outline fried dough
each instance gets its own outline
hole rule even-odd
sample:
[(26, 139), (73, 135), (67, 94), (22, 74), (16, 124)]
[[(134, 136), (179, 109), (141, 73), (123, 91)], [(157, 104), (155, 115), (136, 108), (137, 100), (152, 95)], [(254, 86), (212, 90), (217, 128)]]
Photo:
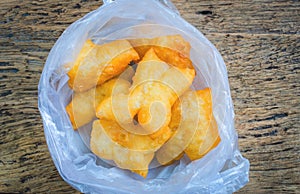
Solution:
[(152, 47), (159, 58), (170, 65), (181, 68), (189, 68), (193, 69), (193, 67), (192, 63), (190, 59), (190, 51), (191, 47), (189, 43), (180, 35), (169, 35), (165, 36), (162, 36), (150, 39), (151, 38), (130, 39), (129, 41), (134, 48), (138, 53), (141, 59), (142, 59), (148, 50)]
[[(146, 177), (148, 173), (148, 166), (153, 158), (154, 156), (154, 152), (145, 150), (135, 150), (131, 148), (127, 148), (113, 141), (112, 140), (110, 134), (107, 133), (111, 130), (117, 130), (118, 126), (113, 123), (106, 121), (95, 120), (93, 124), (91, 135), (90, 147), (93, 153), (100, 157), (108, 160), (112, 160), (116, 163), (118, 167), (130, 170), (141, 175), (141, 176)], [(126, 138), (126, 136), (119, 135), (121, 136), (118, 138)]]
[(156, 157), (159, 162), (164, 165), (169, 163), (177, 157), (184, 151), (192, 161), (198, 159), (202, 157), (219, 143), (220, 139), (218, 133), (218, 128), (212, 112), (212, 107), (211, 92), (209, 88), (207, 88), (203, 90), (193, 91), (189, 91), (184, 94), (181, 98), (177, 100), (172, 108), (172, 118), (169, 127), (172, 129), (173, 135), (157, 152)]
[(96, 117), (96, 113), (95, 115), (97, 105), (101, 103), (104, 99), (112, 95), (112, 93), (118, 94), (122, 93), (124, 94), (128, 94), (130, 85), (128, 81), (121, 79), (114, 78), (96, 87), (84, 92), (74, 92), (71, 102), (66, 106), (66, 110), (68, 114), (72, 124), (73, 128), (76, 129), (88, 123)]
[(94, 44), (91, 40), (87, 40), (79, 54), (72, 68), (68, 73), (69, 79), (68, 83), (71, 88), (75, 91), (80, 92), (85, 91), (97, 85), (99, 85), (123, 72), (131, 61), (135, 61), (139, 59), (139, 54), (135, 51), (127, 40), (118, 40), (101, 45)]
[[(183, 69), (169, 66), (158, 58), (157, 58), (152, 48), (147, 53), (142, 61), (138, 65), (135, 76), (133, 78), (133, 84), (130, 89), (130, 93), (128, 96), (124, 95), (115, 96), (102, 102), (98, 107), (96, 113), (97, 117), (101, 119), (112, 119), (117, 121), (120, 125), (133, 123), (133, 117), (137, 115), (138, 122), (150, 137), (155, 138), (164, 132), (160, 130), (167, 130), (166, 126), (168, 125), (171, 117), (171, 107), (177, 98), (186, 90), (190, 87), (194, 78), (195, 74), (194, 70), (186, 68)], [(152, 131), (152, 135), (148, 133)]]

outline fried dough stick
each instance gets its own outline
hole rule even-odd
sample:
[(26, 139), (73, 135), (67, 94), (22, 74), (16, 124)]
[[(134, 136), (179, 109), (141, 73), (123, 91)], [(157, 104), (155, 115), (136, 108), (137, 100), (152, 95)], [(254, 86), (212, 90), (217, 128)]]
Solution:
[(162, 36), (150, 39), (151, 38), (130, 39), (129, 41), (134, 48), (138, 53), (141, 59), (143, 58), (147, 51), (151, 48), (153, 48), (158, 57), (162, 60), (170, 65), (181, 68), (189, 68), (193, 69), (193, 67), (192, 63), (190, 59), (190, 51), (191, 47), (189, 43), (180, 35), (176, 34), (178, 35), (172, 35)]
[[(105, 100), (98, 106), (96, 116), (101, 119), (115, 120), (122, 126), (129, 124), (128, 131), (140, 133), (144, 128), (145, 132), (144, 135), (149, 134), (154, 139), (164, 133), (168, 134), (165, 130), (170, 130), (166, 127), (171, 119), (171, 107), (177, 98), (189, 88), (195, 75), (194, 70), (186, 68), (182, 69), (169, 66), (158, 58), (151, 48), (147, 53), (144, 58), (139, 64), (135, 75), (133, 79), (133, 84), (130, 90), (131, 92), (128, 96), (122, 95), (112, 97)], [(133, 124), (133, 116), (137, 115), (138, 122), (142, 127), (137, 131), (131, 130), (136, 128)]]
[(212, 112), (212, 107), (211, 92), (209, 88), (207, 88), (203, 90), (193, 91), (189, 91), (184, 94), (181, 98), (177, 100), (172, 108), (172, 118), (169, 127), (172, 129), (173, 135), (166, 144), (163, 145), (156, 153), (156, 157), (159, 163), (166, 165), (176, 158), (184, 151), (192, 161), (198, 159), (202, 157), (212, 149), (217, 146), (220, 140), (218, 132), (218, 128)]
[[(102, 127), (111, 141), (124, 148), (136, 151), (140, 151), (154, 154), (169, 138), (171, 134), (170, 128), (168, 126), (171, 116), (171, 107), (178, 97), (186, 91), (191, 85), (195, 75), (195, 70), (187, 68), (181, 68), (170, 66), (157, 57), (153, 49), (150, 49), (146, 54), (141, 62), (138, 64), (135, 76), (133, 78), (133, 84), (128, 95), (124, 94), (116, 95), (106, 99), (97, 107), (96, 116), (100, 119), (100, 123)], [(133, 122), (134, 115), (137, 116), (138, 124)], [(118, 165), (118, 157), (109, 157), (115, 161)], [(138, 173), (140, 172), (129, 167), (126, 168)]]
[(136, 145), (130, 145), (129, 147), (125, 147), (112, 140), (115, 138), (114, 134), (118, 136), (117, 138), (121, 138), (124, 139), (128, 138), (126, 134), (120, 133), (118, 131), (122, 130), (118, 124), (114, 122), (102, 120), (96, 120), (93, 124), (91, 135), (90, 147), (93, 153), (100, 157), (108, 160), (112, 160), (116, 163), (118, 167), (130, 170), (146, 178), (148, 171), (148, 166), (153, 158), (154, 156), (154, 152), (145, 150), (135, 149), (139, 147), (137, 142), (130, 142)]
[(121, 93), (128, 94), (130, 83), (126, 80), (114, 78), (96, 87), (84, 92), (74, 92), (71, 102), (66, 106), (66, 110), (68, 114), (74, 129), (77, 129), (93, 120), (96, 116), (96, 112), (95, 110), (98, 105), (106, 98), (110, 96), (114, 93), (115, 94), (119, 94)]
[(101, 45), (94, 44), (91, 40), (87, 40), (79, 54), (72, 68), (68, 73), (69, 79), (68, 83), (71, 88), (75, 91), (80, 92), (85, 91), (97, 85), (99, 85), (123, 72), (131, 61), (135, 61), (139, 59), (138, 53), (135, 51), (127, 40), (118, 40)]

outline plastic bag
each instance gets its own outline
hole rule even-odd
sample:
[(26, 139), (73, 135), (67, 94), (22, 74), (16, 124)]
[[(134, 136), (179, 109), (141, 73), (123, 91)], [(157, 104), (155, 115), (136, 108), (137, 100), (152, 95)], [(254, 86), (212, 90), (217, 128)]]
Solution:
[[(242, 187), (248, 182), (249, 164), (248, 160), (242, 157), (237, 146), (237, 135), (234, 128), (234, 114), (227, 77), (226, 67), (217, 49), (195, 28), (181, 18), (174, 5), (169, 0), (115, 0), (105, 0), (103, 6), (78, 20), (65, 30), (52, 49), (46, 62), (39, 84), (39, 109), (43, 119), (45, 135), (49, 149), (55, 165), (63, 179), (75, 188), (84, 193), (219, 193), (231, 193)], [(148, 178), (144, 179), (129, 172), (107, 164), (93, 154), (85, 143), (89, 141), (89, 130), (78, 132), (73, 129), (65, 109), (70, 99), (72, 92), (67, 84), (68, 78), (65, 65), (75, 60), (84, 42), (90, 38), (100, 43), (112, 40), (126, 38), (152, 37), (171, 34), (181, 34), (191, 45), (191, 59), (197, 71), (197, 75), (193, 85), (197, 90), (207, 86), (211, 87), (213, 99), (213, 112), (217, 122), (221, 140), (218, 146), (199, 160), (191, 162), (184, 157), (179, 161), (169, 166), (162, 166), (150, 170)]]

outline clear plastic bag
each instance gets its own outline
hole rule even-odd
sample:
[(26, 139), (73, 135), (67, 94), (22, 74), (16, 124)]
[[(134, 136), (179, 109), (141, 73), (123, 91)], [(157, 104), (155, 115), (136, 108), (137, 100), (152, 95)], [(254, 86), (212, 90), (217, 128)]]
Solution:
[[(84, 193), (224, 193), (231, 193), (241, 188), (248, 182), (249, 164), (248, 160), (242, 157), (238, 149), (237, 136), (234, 126), (234, 114), (225, 64), (216, 48), (194, 27), (181, 18), (174, 5), (168, 0), (115, 0), (105, 0), (103, 6), (85, 16), (68, 27), (53, 47), (46, 62), (39, 84), (39, 109), (43, 118), (45, 134), (50, 153), (57, 168), (63, 179), (75, 188)], [(163, 166), (151, 169), (148, 177), (144, 179), (131, 173), (105, 163), (91, 152), (87, 145), (90, 129), (74, 131), (65, 109), (70, 99), (72, 92), (68, 86), (68, 77), (65, 65), (75, 60), (84, 42), (90, 38), (99, 43), (125, 38), (148, 38), (170, 34), (181, 34), (191, 45), (191, 59), (198, 74), (192, 86), (198, 89), (208, 86), (212, 89), (213, 103), (213, 112), (217, 122), (221, 140), (218, 146), (202, 158), (196, 161), (191, 162), (185, 157), (169, 166)]]

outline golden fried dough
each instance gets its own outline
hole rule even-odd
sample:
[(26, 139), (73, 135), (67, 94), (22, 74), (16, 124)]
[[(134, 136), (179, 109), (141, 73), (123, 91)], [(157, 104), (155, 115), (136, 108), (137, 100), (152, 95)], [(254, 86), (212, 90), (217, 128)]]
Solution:
[(117, 138), (126, 140), (127, 136), (122, 133), (114, 133), (120, 128), (116, 123), (103, 120), (94, 121), (92, 130), (91, 134), (90, 147), (93, 153), (100, 157), (108, 160), (112, 160), (116, 163), (119, 168), (127, 169), (139, 174), (145, 178), (148, 173), (148, 166), (153, 158), (154, 156), (154, 152), (145, 150), (135, 150), (134, 147), (139, 147), (138, 142), (131, 142), (129, 148), (123, 146), (117, 143), (111, 139), (112, 134), (118, 136), (113, 138)]
[(197, 154), (192, 155), (190, 154), (189, 156), (191, 160), (195, 160), (202, 157), (208, 153), (208, 152), (219, 144), (220, 140), (221, 140), (219, 135), (218, 130), (217, 124), (214, 118), (213, 119), (210, 128), (207, 132), (206, 137), (205, 135), (204, 141), (200, 147), (200, 148)]
[(200, 104), (199, 112), (200, 116), (199, 125), (191, 141), (185, 150), (185, 152), (191, 160), (195, 160), (200, 158), (202, 157), (209, 151), (217, 145), (220, 140), (219, 138), (218, 127), (216, 122), (213, 116), (212, 109), (212, 99), (211, 92), (209, 88), (207, 88), (203, 90), (196, 91), (198, 98), (201, 99)]
[[(113, 96), (104, 100), (98, 107), (96, 113), (97, 117), (101, 119), (105, 124), (110, 125), (115, 127), (111, 130), (108, 133), (114, 142), (118, 143), (125, 147), (137, 149), (142, 150), (150, 150), (155, 151), (161, 147), (169, 138), (171, 134), (171, 131), (168, 126), (163, 126), (160, 130), (164, 132), (154, 137), (146, 134), (151, 134), (151, 131), (146, 131), (140, 124), (135, 124), (133, 120), (133, 116), (130, 116), (127, 105), (128, 105), (128, 100), (127, 102), (128, 95), (116, 95), (118, 96)], [(118, 138), (125, 135), (126, 139)]]
[(147, 55), (144, 55), (143, 59), (138, 64), (138, 68), (137, 66), (136, 72), (132, 79), (133, 83), (131, 87), (131, 90), (144, 82), (154, 81), (159, 79), (161, 77), (163, 73), (167, 71), (170, 67), (168, 64), (159, 59), (152, 48), (148, 50)]
[[(191, 86), (195, 73), (193, 69), (172, 67), (168, 65), (157, 57), (153, 49), (150, 49), (146, 54), (141, 62), (138, 64), (129, 95), (123, 94), (111, 96), (100, 103), (96, 111), (96, 115), (100, 120), (101, 125), (104, 130), (111, 141), (127, 149), (146, 151), (153, 153), (161, 147), (171, 136), (171, 131), (168, 126), (171, 116), (171, 107), (178, 97), (186, 91)], [(138, 123), (133, 122), (136, 115)], [(134, 171), (141, 173), (145, 171)]]
[[(151, 48), (146, 54), (142, 61), (138, 65), (136, 73), (133, 79), (133, 84), (129, 91), (131, 91), (130, 95), (131, 95), (130, 99), (134, 99), (135, 103), (138, 107), (138, 121), (145, 129), (150, 130), (156, 130), (158, 126), (162, 127), (168, 124), (171, 118), (171, 107), (178, 97), (180, 96), (190, 87), (195, 76), (195, 72), (193, 69), (172, 67), (172, 66), (167, 67), (167, 64), (160, 60), (156, 56), (156, 61), (150, 60), (154, 58), (155, 52)], [(146, 75), (148, 71), (149, 72), (148, 76), (142, 77), (138, 75)], [(157, 132), (151, 135), (156, 136)], [(149, 54), (152, 57), (148, 57)], [(153, 72), (157, 72), (156, 74)]]
[[(160, 164), (167, 165), (181, 158), (185, 153), (192, 161), (202, 157), (219, 144), (220, 140), (217, 124), (213, 116), (211, 92), (209, 88), (197, 91), (191, 91), (190, 88), (195, 77), (195, 70), (190, 59), (190, 44), (180, 35), (169, 35), (148, 39), (118, 40), (102, 45), (96, 45), (91, 40), (87, 40), (68, 74), (69, 78), (68, 84), (74, 91), (72, 101), (65, 107), (74, 129), (81, 127), (98, 117), (93, 123), (90, 142), (90, 148), (92, 152), (103, 159), (112, 160), (118, 167), (132, 171), (146, 178), (151, 161), (155, 156)], [(139, 62), (136, 67), (135, 62)]]
[(103, 84), (84, 92), (74, 92), (73, 97), (70, 103), (66, 106), (66, 110), (68, 114), (72, 124), (73, 128), (76, 129), (88, 123), (93, 120), (96, 116), (95, 109), (99, 103), (103, 101), (106, 98), (112, 95), (112, 93), (118, 94), (122, 93), (127, 94), (129, 90), (130, 83), (126, 80), (120, 79), (115, 78), (104, 83)]
[(211, 92), (209, 88), (205, 88), (207, 89), (196, 91), (189, 91), (184, 94), (181, 98), (177, 100), (172, 108), (172, 118), (169, 127), (172, 129), (173, 135), (168, 142), (167, 142), (157, 151), (156, 156), (157, 160), (162, 164), (167, 164), (175, 158), (177, 157), (184, 151), (192, 161), (200, 158), (204, 156), (207, 152), (217, 145), (220, 140), (218, 133), (218, 128), (213, 116), (212, 111), (212, 107)]
[(196, 93), (191, 91), (188, 91), (181, 96), (174, 104), (172, 107), (172, 117), (169, 126), (172, 131), (172, 137), (156, 152), (156, 157), (159, 163), (164, 165), (168, 164), (181, 154), (189, 144), (194, 133), (198, 126), (198, 122), (200, 118), (199, 111), (198, 112), (199, 106), (199, 102)]
[(150, 151), (154, 152), (155, 151), (161, 146), (161, 142), (159, 141), (167, 141), (164, 139), (169, 138), (170, 134), (161, 134), (163, 135), (158, 138), (154, 139), (151, 138), (147, 135), (142, 135), (131, 133), (126, 130), (120, 125), (116, 122), (102, 119), (103, 120), (100, 120), (101, 125), (106, 132), (107, 136), (114, 142), (115, 142), (120, 145), (129, 149), (136, 150), (147, 151), (151, 152)]
[(142, 58), (143, 58), (147, 51), (152, 47), (160, 59), (164, 61), (170, 65), (181, 68), (189, 68), (193, 69), (193, 66), (191, 61), (189, 57), (190, 57), (190, 51), (191, 47), (189, 43), (186, 41), (184, 39), (181, 35), (170, 35), (166, 36), (162, 36), (150, 39), (145, 38), (137, 39), (133, 39), (129, 40), (129, 41), (138, 53), (141, 59)]
[[(134, 116), (137, 115), (138, 122), (145, 131), (144, 135), (148, 134), (154, 139), (162, 134), (167, 132), (162, 130), (170, 130), (166, 127), (171, 119), (171, 107), (177, 98), (186, 90), (190, 87), (195, 75), (195, 71), (187, 68), (182, 69), (182, 68), (171, 67), (157, 57), (152, 48), (146, 54), (141, 62), (138, 64), (135, 76), (133, 78), (133, 83), (128, 96), (124, 95), (115, 96), (102, 102), (98, 107), (96, 113), (97, 117), (101, 119), (112, 119), (117, 121), (121, 126), (132, 126)], [(132, 128), (130, 127), (126, 130), (132, 130)], [(139, 134), (140, 131), (134, 131)], [(133, 128), (134, 129), (142, 129), (140, 128)]]
[(118, 75), (123, 72), (131, 61), (140, 59), (136, 51), (135, 51), (127, 40), (118, 40), (108, 43), (102, 45), (98, 45), (94, 44), (91, 40), (87, 40), (79, 54), (72, 68), (68, 73), (69, 78), (70, 78), (68, 83), (71, 88), (76, 91), (85, 91), (95, 86), (103, 83), (107, 80), (112, 78)]

